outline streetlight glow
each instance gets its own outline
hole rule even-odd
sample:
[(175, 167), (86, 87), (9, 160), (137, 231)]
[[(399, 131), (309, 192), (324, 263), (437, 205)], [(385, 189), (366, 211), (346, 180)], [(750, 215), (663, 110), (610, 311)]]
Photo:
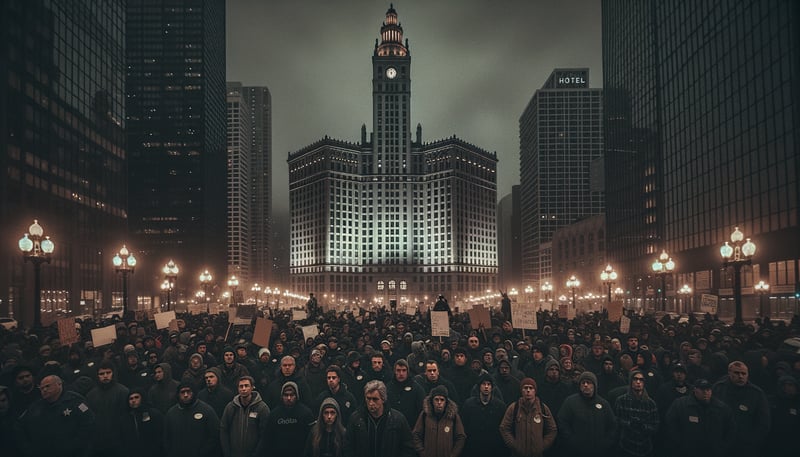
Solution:
[(734, 267), (734, 281), (733, 288), (735, 311), (734, 326), (743, 326), (742, 309), (741, 276), (741, 267), (752, 263), (752, 257), (755, 253), (756, 249), (756, 245), (747, 237), (745, 244), (741, 241), (746, 238), (737, 226), (730, 237), (732, 245), (727, 242), (720, 248), (720, 253), (723, 259), (722, 268)]
[(24, 261), (30, 261), (34, 266), (34, 319), (33, 328), (41, 328), (41, 265), (44, 263), (50, 263), (55, 246), (48, 236), (43, 237), (44, 233), (42, 226), (38, 224), (38, 220), (34, 220), (33, 224), (29, 226), (28, 232), (19, 240), (18, 245), (22, 253)]

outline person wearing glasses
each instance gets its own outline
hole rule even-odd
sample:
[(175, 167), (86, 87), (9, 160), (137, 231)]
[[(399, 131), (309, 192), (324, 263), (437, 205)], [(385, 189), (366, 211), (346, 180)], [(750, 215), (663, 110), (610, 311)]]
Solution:
[(632, 456), (640, 457), (653, 455), (653, 438), (658, 430), (660, 419), (655, 401), (649, 397), (645, 384), (647, 379), (643, 371), (633, 370), (629, 376), (628, 392), (617, 398), (614, 406), (614, 410), (619, 426), (620, 433), (618, 444), (618, 456)]
[(18, 419), (15, 428), (15, 434), (20, 455), (33, 457), (46, 456), (84, 456), (89, 454), (93, 436), (95, 432), (95, 417), (85, 398), (78, 394), (63, 389), (63, 382), (59, 376), (51, 375), (43, 378), (39, 386), (42, 397), (34, 402)]

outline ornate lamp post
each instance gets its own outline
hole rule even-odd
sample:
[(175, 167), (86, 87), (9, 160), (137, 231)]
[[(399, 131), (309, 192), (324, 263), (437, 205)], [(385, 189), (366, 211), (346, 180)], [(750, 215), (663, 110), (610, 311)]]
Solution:
[(553, 285), (549, 282), (547, 281), (543, 284), (542, 284), (540, 288), (544, 295), (545, 300), (547, 303), (550, 299), (550, 293), (551, 295), (553, 289)]
[(251, 289), (255, 294), (256, 305), (258, 308), (259, 300), (259, 295), (262, 289), (260, 285), (256, 282), (251, 288)]
[(200, 274), (199, 279), (204, 292), (204, 296), (207, 307), (207, 313), (211, 314), (210, 313), (210, 298), (209, 289), (213, 278), (209, 271), (206, 268), (203, 273)]
[(688, 301), (691, 297), (692, 292), (692, 288), (688, 284), (684, 284), (678, 291), (678, 292), (683, 298), (684, 303), (683, 307), (687, 314), (691, 312), (691, 307)]
[(767, 308), (767, 313), (764, 312), (764, 296), (769, 290), (770, 285), (761, 280), (756, 284), (755, 283), (754, 288), (759, 295), (759, 313), (762, 319), (769, 316), (770, 312), (769, 305)]
[(529, 285), (527, 285), (524, 290), (526, 294), (526, 299), (527, 303), (531, 303), (531, 295), (533, 292), (533, 287)]
[(608, 264), (604, 271), (601, 272), (600, 276), (601, 280), (606, 287), (608, 292), (607, 297), (607, 301), (610, 305), (612, 298), (612, 286), (614, 285), (618, 275), (614, 270), (610, 264)]
[(38, 224), (38, 220), (34, 220), (33, 224), (29, 226), (28, 233), (25, 233), (18, 243), (19, 248), (22, 253), (24, 261), (30, 261), (34, 266), (34, 328), (41, 328), (41, 265), (44, 263), (50, 263), (52, 254), (54, 250), (54, 244), (49, 238), (49, 236), (44, 236), (43, 228)]
[(735, 306), (735, 313), (734, 326), (744, 326), (742, 317), (741, 274), (741, 269), (743, 265), (751, 265), (753, 256), (756, 250), (756, 246), (748, 237), (743, 244), (744, 235), (736, 226), (734, 231), (731, 235), (731, 242), (732, 246), (727, 242), (720, 248), (720, 252), (723, 259), (723, 268), (733, 267), (734, 271), (734, 285), (733, 289)]
[(652, 269), (655, 274), (661, 278), (661, 311), (666, 311), (666, 277), (674, 271), (675, 267), (675, 263), (664, 249), (657, 260), (655, 260), (652, 265)]
[(569, 279), (566, 282), (566, 287), (571, 289), (572, 295), (572, 306), (576, 311), (576, 288), (580, 287), (580, 282), (575, 275), (571, 275)]
[(236, 288), (237, 288), (239, 284), (239, 280), (238, 279), (235, 275), (231, 275), (227, 283), (231, 290), (231, 305), (234, 305), (236, 300), (235, 295)]
[(128, 288), (128, 275), (134, 273), (135, 268), (137, 261), (134, 255), (123, 245), (113, 258), (112, 262), (115, 268), (116, 272), (121, 274), (122, 278), (123, 312), (123, 318), (125, 317), (129, 309)]
[(171, 258), (162, 270), (164, 274), (165, 280), (162, 286), (162, 290), (165, 289), (167, 293), (167, 311), (171, 310), (171, 292), (174, 288), (179, 271), (179, 269), (175, 263)]

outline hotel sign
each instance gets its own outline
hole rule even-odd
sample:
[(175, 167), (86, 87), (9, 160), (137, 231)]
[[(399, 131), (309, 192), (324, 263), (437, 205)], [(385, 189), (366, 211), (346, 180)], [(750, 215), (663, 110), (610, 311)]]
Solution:
[(554, 75), (553, 81), (556, 88), (588, 88), (588, 72), (581, 72), (572, 71), (568, 72), (559, 72)]

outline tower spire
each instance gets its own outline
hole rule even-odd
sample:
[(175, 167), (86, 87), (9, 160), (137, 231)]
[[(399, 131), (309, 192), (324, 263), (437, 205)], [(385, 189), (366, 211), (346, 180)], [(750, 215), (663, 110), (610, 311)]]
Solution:
[(381, 28), (381, 41), (376, 50), (376, 55), (381, 56), (404, 56), (408, 55), (408, 46), (403, 44), (403, 29), (399, 22), (396, 10), (393, 8), (393, 4), (390, 4), (390, 8), (387, 10), (386, 19)]

